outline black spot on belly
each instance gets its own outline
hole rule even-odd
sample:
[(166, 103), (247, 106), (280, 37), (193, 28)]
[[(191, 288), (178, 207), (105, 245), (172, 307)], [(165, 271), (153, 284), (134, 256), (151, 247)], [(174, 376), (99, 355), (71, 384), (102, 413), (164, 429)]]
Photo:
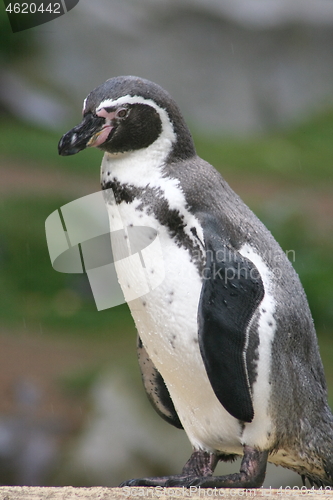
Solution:
[(173, 334), (169, 340), (170, 343), (173, 349), (175, 349), (175, 345), (176, 335)]

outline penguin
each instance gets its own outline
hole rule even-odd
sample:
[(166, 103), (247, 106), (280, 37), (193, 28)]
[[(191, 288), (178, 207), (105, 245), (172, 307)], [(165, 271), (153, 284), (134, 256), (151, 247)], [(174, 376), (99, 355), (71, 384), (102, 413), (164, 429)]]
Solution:
[[(118, 76), (110, 79), (90, 92), (84, 101), (82, 122), (64, 135), (59, 142), (59, 154), (65, 156), (75, 154), (88, 147), (97, 147), (104, 152), (101, 169), (101, 190), (112, 191), (113, 197), (105, 197), (111, 230), (116, 229), (114, 222), (119, 214), (126, 227), (143, 226), (153, 228), (158, 236), (163, 254), (164, 278), (157, 288), (128, 302), (138, 333), (137, 348), (143, 383), (149, 399), (159, 415), (176, 428), (184, 429), (192, 446), (193, 452), (179, 475), (129, 479), (120, 486), (211, 487), (257, 488), (263, 485), (268, 461), (297, 472), (312, 485), (333, 486), (333, 417), (328, 404), (325, 378), (312, 317), (302, 285), (289, 260), (269, 231), (230, 187), (213, 166), (197, 156), (192, 136), (177, 105), (170, 95), (157, 84), (135, 76)], [(217, 462), (233, 460), (237, 455), (242, 457), (239, 473), (220, 476), (213, 475)], [(133, 277), (125, 266), (117, 272), (119, 282), (124, 290)], [(158, 272), (158, 265), (153, 260), (146, 266), (145, 273)]]

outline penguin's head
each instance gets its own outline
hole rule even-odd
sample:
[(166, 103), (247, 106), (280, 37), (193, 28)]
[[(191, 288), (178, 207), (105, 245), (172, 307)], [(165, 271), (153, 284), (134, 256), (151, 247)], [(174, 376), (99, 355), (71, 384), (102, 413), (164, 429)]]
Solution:
[(110, 154), (127, 154), (137, 150), (150, 147), (163, 148), (168, 151), (169, 160), (179, 160), (189, 158), (195, 154), (193, 140), (179, 109), (169, 94), (156, 84), (147, 80), (131, 76), (121, 76), (110, 79), (90, 92), (83, 104), (83, 121), (64, 135), (59, 142), (59, 154), (65, 156), (75, 154), (87, 147), (96, 147)]

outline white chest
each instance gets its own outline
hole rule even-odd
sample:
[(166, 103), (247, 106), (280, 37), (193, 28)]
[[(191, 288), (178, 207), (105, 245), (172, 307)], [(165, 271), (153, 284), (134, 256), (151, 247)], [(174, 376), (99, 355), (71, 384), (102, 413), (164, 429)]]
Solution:
[[(111, 196), (107, 206), (111, 232), (121, 229), (126, 232), (126, 228), (141, 226), (153, 228), (157, 234), (154, 249), (143, 258), (137, 255), (133, 262), (123, 259), (115, 264), (119, 282), (129, 306), (141, 339), (151, 359), (165, 381), (179, 417), (194, 448), (242, 454), (242, 444), (265, 446), (271, 423), (267, 413), (269, 386), (267, 370), (259, 368), (259, 377), (254, 390), (254, 421), (244, 427), (226, 411), (215, 395), (207, 376), (198, 342), (197, 314), (202, 284), (202, 279), (192, 259), (191, 252), (170, 233), (170, 228), (147, 206), (143, 206), (139, 196), (131, 200), (117, 201)], [(168, 207), (182, 217), (184, 234), (198, 244), (198, 240), (203, 242), (203, 232), (198, 220), (187, 210), (185, 197), (177, 181), (163, 177), (159, 169), (147, 163), (140, 172), (148, 174), (140, 176), (137, 170), (137, 164), (122, 158), (120, 162), (112, 165), (113, 178), (123, 186), (134, 186), (139, 189), (147, 187), (147, 178), (151, 179), (150, 186), (157, 188), (167, 202)], [(269, 358), (270, 334), (261, 347), (263, 358)], [(108, 172), (110, 160), (106, 157), (103, 162), (102, 170), (108, 177), (104, 180), (110, 180)], [(264, 360), (264, 364), (269, 366), (269, 359)], [(266, 300), (269, 307), (270, 299), (268, 294)], [(267, 307), (271, 317), (272, 308)], [(263, 405), (262, 393), (266, 397)], [(262, 334), (267, 337), (266, 329)]]
[[(182, 424), (194, 448), (235, 452), (241, 453), (239, 422), (226, 411), (217, 399), (210, 385), (201, 356), (198, 341), (197, 310), (202, 286), (202, 281), (197, 269), (191, 260), (190, 253), (171, 238), (166, 227), (162, 225), (151, 215), (137, 209), (137, 202), (130, 204), (108, 205), (111, 231), (132, 225), (153, 227), (158, 233), (159, 247), (155, 256), (152, 253), (149, 261), (145, 260), (144, 265), (139, 271), (138, 263), (133, 265), (116, 263), (118, 279), (125, 296), (132, 298), (128, 290), (138, 290), (144, 275), (150, 284), (150, 277), (161, 274), (163, 278), (157, 287), (141, 296), (127, 301), (142, 341), (150, 357), (165, 381)], [(201, 234), (201, 229), (196, 221), (197, 233)], [(191, 218), (191, 226), (195, 222)]]

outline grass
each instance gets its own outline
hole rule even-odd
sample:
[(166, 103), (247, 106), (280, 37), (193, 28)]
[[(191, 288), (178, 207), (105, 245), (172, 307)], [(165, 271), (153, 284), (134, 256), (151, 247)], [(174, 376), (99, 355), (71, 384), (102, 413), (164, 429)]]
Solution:
[(244, 172), (271, 178), (295, 184), (333, 182), (333, 170), (332, 166), (333, 150), (333, 110), (329, 110), (294, 128), (272, 132), (266, 135), (245, 139), (229, 138), (219, 139), (215, 137), (208, 138), (202, 135), (195, 134), (195, 141), (198, 153), (217, 168), (223, 170), (225, 175), (236, 172), (240, 175)]
[(333, 262), (332, 258), (333, 246), (333, 241), (330, 234), (322, 235), (314, 229), (309, 230), (309, 227), (303, 214), (297, 211), (282, 211), (282, 215), (274, 212), (261, 209), (257, 210), (257, 214), (274, 235), (284, 251), (292, 249), (289, 253), (289, 257), (300, 278), (307, 295), (314, 320), (318, 330), (323, 331), (327, 330), (333, 332)]
[(0, 292), (1, 297), (0, 308), (0, 317), (2, 322), (15, 328), (25, 326), (28, 330), (45, 329), (71, 334), (102, 336), (124, 329), (133, 329), (132, 322), (126, 306), (119, 306), (111, 311), (97, 311), (86, 275), (80, 274), (66, 274), (57, 272), (52, 268), (48, 252), (45, 235), (45, 220), (48, 215), (63, 204), (62, 199), (28, 198), (7, 198), (0, 205), (0, 263), (1, 269)]
[(8, 159), (16, 161), (22, 160), (39, 164), (44, 169), (57, 169), (66, 173), (70, 171), (78, 173), (81, 175), (96, 175), (96, 165), (100, 164), (102, 153), (94, 148), (87, 149), (83, 154), (74, 155), (65, 159), (59, 156), (57, 146), (63, 132), (58, 133), (50, 130), (40, 129), (24, 123), (18, 122), (9, 118), (5, 120), (0, 120), (0, 149), (3, 163)]

